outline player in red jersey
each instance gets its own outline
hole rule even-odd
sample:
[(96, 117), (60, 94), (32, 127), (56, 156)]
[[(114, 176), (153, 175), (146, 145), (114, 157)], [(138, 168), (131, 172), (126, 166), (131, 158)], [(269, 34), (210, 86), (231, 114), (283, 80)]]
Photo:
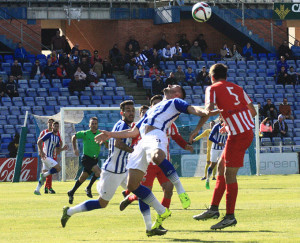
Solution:
[[(45, 187), (44, 189), (44, 193), (46, 194), (51, 193), (49, 194), (53, 194), (57, 193), (53, 190), (52, 185), (52, 175), (50, 175), (46, 177)], [(48, 127), (47, 129), (43, 130), (40, 134), (38, 139), (42, 138), (45, 134), (52, 131), (52, 125), (54, 121), (54, 119), (50, 118), (47, 123)], [(54, 151), (53, 158), (56, 162), (57, 160), (57, 154), (55, 149)], [(48, 171), (43, 168), (42, 171), (43, 173)], [(60, 141), (61, 143), (61, 139), (59, 131), (57, 135), (60, 137)], [(43, 146), (44, 148), (44, 143)]]
[[(148, 166), (147, 171), (141, 183), (143, 185), (147, 187), (152, 190), (153, 185), (155, 178), (157, 178), (164, 192), (164, 196), (161, 203), (165, 207), (169, 209), (174, 186), (164, 174), (160, 168), (160, 167), (155, 164), (151, 162)], [(174, 122), (167, 131), (167, 135), (170, 144), (170, 137), (182, 148), (191, 152), (193, 152), (193, 147), (186, 142), (179, 133), (177, 127)], [(130, 204), (134, 201), (139, 199), (136, 195), (129, 195), (130, 192), (127, 190), (122, 192), (125, 198), (120, 204), (120, 210), (122, 211)], [(150, 103), (151, 107), (162, 101), (163, 97), (160, 95), (156, 95), (151, 98)], [(140, 108), (140, 117), (142, 118), (146, 112)], [(167, 148), (167, 159), (170, 160), (169, 145)], [(139, 138), (136, 143), (134, 139), (132, 143), (133, 144), (137, 144)]]
[[(212, 83), (213, 84), (206, 89), (205, 97), (206, 109), (210, 110), (214, 109), (215, 104), (220, 109), (225, 123), (225, 128), (228, 133), (228, 139), (221, 157), (218, 162), (218, 175), (210, 208), (202, 213), (194, 216), (194, 219), (199, 220), (205, 220), (211, 218), (218, 218), (220, 214), (218, 210), (219, 204), (226, 189), (226, 216), (218, 223), (212, 226), (211, 229), (220, 229), (237, 224), (234, 214), (235, 207), (238, 190), (238, 186), (236, 176), (239, 168), (243, 166), (243, 161), (245, 152), (252, 142), (253, 138), (253, 132), (254, 124), (253, 119), (256, 115), (256, 111), (251, 100), (244, 90), (240, 86), (226, 81), (227, 75), (227, 67), (223, 64), (216, 64), (211, 67), (210, 72)], [(191, 139), (198, 134), (198, 132), (202, 124), (198, 124), (198, 125), (191, 135)]]

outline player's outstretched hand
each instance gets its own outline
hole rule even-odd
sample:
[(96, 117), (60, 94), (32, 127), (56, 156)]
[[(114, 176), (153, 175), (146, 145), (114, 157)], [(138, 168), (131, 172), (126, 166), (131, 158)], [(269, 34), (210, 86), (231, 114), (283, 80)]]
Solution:
[(192, 145), (188, 144), (187, 144), (184, 149), (190, 151), (192, 154), (194, 151), (194, 149)]
[(196, 137), (197, 136), (199, 131), (198, 130), (194, 130), (191, 134), (189, 139), (189, 143), (192, 144), (194, 139), (194, 137)]
[(222, 112), (224, 110), (217, 109), (216, 110), (212, 110), (208, 112), (210, 113), (207, 115), (211, 116), (215, 116)]
[(110, 138), (109, 134), (110, 132), (103, 130), (99, 130), (101, 133), (94, 138), (95, 142), (101, 144), (103, 143)]

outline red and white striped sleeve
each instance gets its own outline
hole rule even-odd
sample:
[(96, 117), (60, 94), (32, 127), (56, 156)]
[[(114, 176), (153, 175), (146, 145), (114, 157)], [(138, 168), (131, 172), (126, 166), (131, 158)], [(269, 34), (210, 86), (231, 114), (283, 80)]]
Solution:
[(212, 103), (215, 104), (216, 102), (216, 95), (214, 89), (210, 86), (206, 88), (205, 95), (205, 105), (207, 106)]

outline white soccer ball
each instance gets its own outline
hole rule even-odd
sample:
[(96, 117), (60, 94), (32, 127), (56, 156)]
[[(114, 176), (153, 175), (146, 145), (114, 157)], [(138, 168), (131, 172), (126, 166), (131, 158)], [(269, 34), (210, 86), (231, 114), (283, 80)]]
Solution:
[(195, 4), (192, 9), (192, 17), (198, 22), (204, 22), (208, 21), (211, 16), (212, 12), (211, 8), (207, 3), (203, 2), (199, 2)]

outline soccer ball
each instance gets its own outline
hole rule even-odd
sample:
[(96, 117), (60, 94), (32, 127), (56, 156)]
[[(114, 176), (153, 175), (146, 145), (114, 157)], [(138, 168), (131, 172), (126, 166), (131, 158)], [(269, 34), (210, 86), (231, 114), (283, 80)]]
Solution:
[(208, 21), (211, 16), (212, 11), (210, 6), (207, 3), (203, 2), (199, 2), (194, 5), (192, 9), (192, 17), (198, 22), (204, 22)]

